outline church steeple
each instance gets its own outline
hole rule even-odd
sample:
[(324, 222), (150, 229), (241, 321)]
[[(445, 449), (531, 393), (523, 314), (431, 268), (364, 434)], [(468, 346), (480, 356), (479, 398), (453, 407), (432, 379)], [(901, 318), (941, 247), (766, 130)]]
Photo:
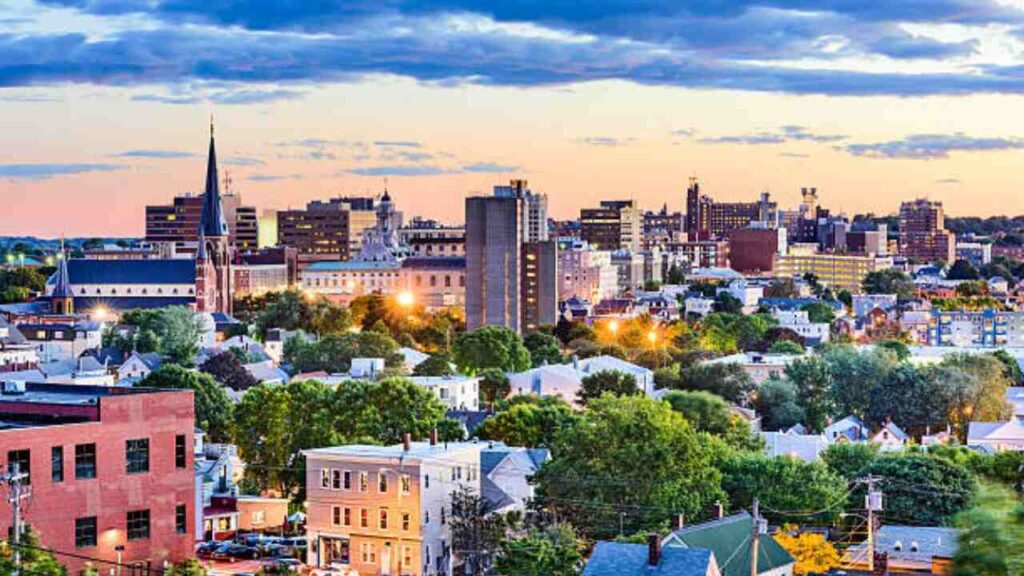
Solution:
[(214, 134), (214, 126), (211, 116), (208, 162), (203, 206), (200, 223), (200, 230), (207, 237), (214, 238), (228, 236), (228, 229), (223, 212), (219, 187)]
[(54, 287), (51, 296), (51, 312), (58, 314), (74, 314), (74, 297), (69, 276), (66, 253), (63, 239), (62, 237), (60, 247), (58, 268)]

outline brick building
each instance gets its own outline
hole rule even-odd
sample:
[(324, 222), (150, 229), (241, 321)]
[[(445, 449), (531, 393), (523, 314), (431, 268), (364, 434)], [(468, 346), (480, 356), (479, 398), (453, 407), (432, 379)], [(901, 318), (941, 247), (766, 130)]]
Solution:
[(902, 256), (923, 262), (933, 262), (937, 260), (951, 262), (955, 259), (956, 235), (952, 232), (945, 229), (944, 210), (941, 202), (924, 199), (902, 202), (899, 217), (899, 249)]
[[(0, 397), (0, 456), (8, 467), (27, 472), (31, 499), (23, 514), (24, 521), (39, 537), (41, 546), (61, 552), (97, 559), (92, 564), (103, 574), (119, 560), (130, 567), (119, 572), (133, 576), (148, 568), (161, 568), (164, 562), (176, 562), (193, 556), (195, 499), (192, 447), (194, 432), (193, 392), (79, 385), (25, 384), (7, 382)], [(84, 559), (58, 554), (57, 559), (68, 568), (69, 574), (77, 574), (85, 565)], [(10, 514), (0, 514), (0, 533), (8, 534), (12, 524)]]

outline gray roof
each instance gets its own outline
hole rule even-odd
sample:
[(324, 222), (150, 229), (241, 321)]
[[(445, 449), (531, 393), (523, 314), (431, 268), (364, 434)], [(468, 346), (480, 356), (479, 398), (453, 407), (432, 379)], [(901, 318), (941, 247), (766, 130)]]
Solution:
[(678, 547), (666, 547), (662, 549), (660, 561), (657, 566), (649, 566), (648, 561), (648, 545), (600, 541), (596, 546), (583, 572), (583, 576), (706, 576), (714, 554), (709, 550)]
[[(956, 554), (958, 533), (955, 528), (939, 527), (928, 527), (893, 525), (887, 525), (880, 528), (876, 534), (876, 547), (879, 552), (887, 552), (891, 559), (906, 561), (929, 563), (934, 558), (951, 558)], [(858, 553), (866, 553), (866, 542), (850, 548), (850, 552), (855, 558)]]

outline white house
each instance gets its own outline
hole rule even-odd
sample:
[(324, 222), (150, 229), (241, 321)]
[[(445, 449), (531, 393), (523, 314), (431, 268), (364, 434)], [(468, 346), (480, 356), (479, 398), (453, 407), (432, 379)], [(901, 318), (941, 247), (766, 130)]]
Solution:
[(971, 422), (969, 426), (967, 443), (968, 447), (986, 448), (996, 451), (1017, 451), (1024, 450), (1024, 426), (1018, 420), (1011, 420), (1006, 422)]
[(364, 379), (373, 379), (384, 371), (385, 367), (385, 360), (382, 358), (353, 358), (350, 365), (349, 376), (353, 378)]
[(604, 371), (617, 371), (633, 376), (639, 389), (649, 395), (655, 395), (653, 371), (609, 355), (603, 355), (585, 359), (574, 359), (572, 363), (542, 366), (522, 372), (508, 375), (512, 394), (534, 394), (542, 396), (559, 396), (575, 407), (583, 378)]
[(450, 410), (468, 410), (475, 411), (479, 409), (479, 377), (472, 377), (460, 375), (450, 376), (414, 376), (407, 378), (412, 382), (427, 389), (432, 391), (445, 407)]
[(802, 434), (790, 432), (762, 432), (761, 434), (765, 441), (765, 454), (769, 457), (787, 456), (810, 462), (818, 459), (821, 453), (828, 449), (829, 443), (825, 436), (820, 434)]
[(871, 437), (870, 442), (881, 446), (881, 451), (895, 450), (902, 449), (910, 438), (904, 431), (892, 422), (887, 422), (875, 435)]
[(824, 343), (829, 341), (831, 327), (831, 323), (812, 323), (809, 318), (808, 312), (803, 310), (786, 310), (774, 309), (771, 314), (779, 323), (779, 327), (792, 330), (811, 344)]
[(46, 362), (70, 358), (76, 358), (87, 350), (102, 347), (102, 324), (91, 321), (80, 321), (70, 324), (31, 324), (27, 323), (19, 324), (17, 328), (27, 341), (35, 346), (36, 352), (41, 362)]
[(759, 304), (760, 299), (764, 297), (764, 290), (763, 286), (755, 285), (750, 283), (744, 279), (731, 281), (727, 287), (718, 289), (718, 293), (727, 293), (738, 300), (742, 305), (744, 313), (751, 313), (757, 309)]
[(117, 370), (118, 380), (140, 380), (146, 377), (153, 371), (159, 368), (162, 363), (162, 359), (159, 353), (145, 353), (133, 352)]
[(430, 355), (409, 347), (402, 347), (398, 349), (398, 353), (403, 356), (403, 364), (407, 372), (413, 372), (418, 365), (428, 359)]
[(534, 496), (534, 487), (528, 479), (537, 472), (542, 464), (550, 457), (549, 451), (545, 449), (515, 448), (506, 446), (500, 443), (493, 443), (481, 452), (482, 496), (488, 503), (492, 511), (503, 513), (514, 510), (522, 512)]
[(703, 317), (713, 312), (715, 300), (710, 298), (695, 296), (685, 298), (684, 303), (684, 311), (686, 316), (693, 315)]

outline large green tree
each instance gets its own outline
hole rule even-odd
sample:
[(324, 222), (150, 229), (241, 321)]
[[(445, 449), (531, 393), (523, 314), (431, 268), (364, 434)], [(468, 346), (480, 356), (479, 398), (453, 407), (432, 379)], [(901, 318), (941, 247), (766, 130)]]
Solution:
[(866, 293), (871, 294), (895, 294), (902, 299), (909, 299), (915, 297), (916, 289), (910, 277), (906, 274), (894, 268), (871, 272), (863, 279), (863, 288)]
[(401, 365), (403, 358), (398, 352), (399, 345), (395, 340), (386, 334), (370, 331), (355, 333), (330, 334), (315, 342), (307, 342), (301, 339), (292, 339), (286, 353), (286, 358), (301, 372), (327, 371), (331, 373), (348, 372), (353, 358), (383, 358), (388, 367), (396, 367)]
[(452, 351), (454, 360), (460, 371), (467, 374), (474, 374), (489, 368), (499, 369), (508, 372), (521, 372), (531, 367), (531, 355), (516, 333), (506, 328), (497, 326), (485, 326), (459, 335), (454, 342)]
[(886, 454), (876, 459), (870, 466), (867, 473), (882, 478), (877, 485), (885, 497), (885, 509), (882, 513), (883, 520), (888, 523), (918, 525), (944, 525), (952, 521), (954, 516), (970, 507), (977, 487), (977, 480), (973, 473), (945, 459), (923, 454), (912, 453), (908, 454)]
[(733, 417), (728, 403), (717, 395), (703, 391), (693, 391), (671, 390), (662, 397), (673, 409), (681, 414), (699, 431), (705, 431), (715, 434), (725, 434), (729, 429), (730, 421)]
[(614, 395), (634, 395), (643, 393), (638, 387), (634, 376), (617, 370), (602, 370), (584, 377), (581, 381), (580, 389), (577, 395), (581, 404), (586, 404), (606, 393)]
[(807, 462), (786, 456), (771, 458), (758, 454), (742, 454), (727, 461), (723, 467), (723, 487), (728, 494), (730, 503), (734, 506), (750, 507), (754, 497), (759, 499), (765, 515), (774, 522), (798, 521), (806, 522), (811, 520), (825, 522), (838, 518), (846, 502), (847, 482), (821, 462)]
[(336, 429), (342, 437), (355, 441), (366, 440), (388, 444), (400, 442), (404, 433), (411, 433), (414, 439), (427, 438), (431, 430), (439, 425), (444, 418), (445, 409), (433, 392), (404, 378), (392, 377), (373, 382), (361, 380), (347, 381), (336, 388), (332, 405)]
[(583, 566), (582, 553), (583, 545), (573, 528), (565, 523), (544, 529), (531, 529), (523, 537), (506, 539), (501, 545), (501, 549), (496, 561), (495, 567), (498, 573), (507, 576), (578, 576)]
[(560, 397), (524, 396), (514, 397), (507, 401), (498, 413), (485, 421), (476, 431), (477, 436), (483, 439), (500, 441), (513, 446), (540, 447), (552, 447), (557, 435), (574, 424), (578, 417), (577, 413)]
[(550, 334), (539, 332), (532, 332), (523, 337), (523, 344), (529, 352), (532, 364), (535, 367), (547, 364), (558, 364), (563, 362), (563, 357), (561, 351), (561, 345), (559, 340)]
[(233, 406), (225, 391), (210, 375), (190, 370), (174, 364), (166, 364), (146, 376), (137, 386), (143, 387), (173, 389), (188, 389), (193, 391), (194, 399), (196, 425), (205, 431), (209, 439), (215, 442), (229, 442), (231, 438), (230, 425), (231, 427)]
[(820, 432), (827, 424), (828, 418), (833, 414), (832, 381), (832, 373), (828, 364), (819, 357), (814, 356), (795, 360), (785, 367), (785, 377), (795, 385), (797, 402), (805, 413), (804, 423), (812, 432)]
[(589, 538), (608, 538), (618, 533), (620, 524), (629, 533), (663, 527), (673, 514), (683, 513), (689, 518), (699, 518), (707, 507), (725, 496), (720, 487), (720, 473), (712, 464), (711, 454), (688, 422), (666, 403), (639, 396), (616, 396), (606, 395), (592, 401), (576, 423), (557, 436), (553, 448), (554, 458), (543, 466), (536, 476), (538, 503), (574, 525)]
[(749, 375), (740, 364), (722, 363), (701, 363), (686, 367), (675, 366), (671, 368), (657, 371), (656, 380), (659, 388), (666, 388), (695, 391), (705, 391), (719, 396), (730, 402), (738, 404), (745, 404), (754, 387)]
[(803, 409), (798, 402), (796, 386), (788, 379), (777, 377), (771, 377), (763, 383), (755, 394), (754, 405), (757, 412), (762, 418), (762, 427), (766, 430), (782, 430), (804, 421), (805, 414)]
[(821, 354), (822, 358), (829, 367), (832, 385), (831, 392), (835, 406), (836, 415), (843, 416), (851, 414), (861, 418), (866, 418), (869, 410), (871, 390), (889, 374), (897, 365), (897, 359), (890, 351), (878, 349), (861, 351), (851, 346), (830, 346)]

